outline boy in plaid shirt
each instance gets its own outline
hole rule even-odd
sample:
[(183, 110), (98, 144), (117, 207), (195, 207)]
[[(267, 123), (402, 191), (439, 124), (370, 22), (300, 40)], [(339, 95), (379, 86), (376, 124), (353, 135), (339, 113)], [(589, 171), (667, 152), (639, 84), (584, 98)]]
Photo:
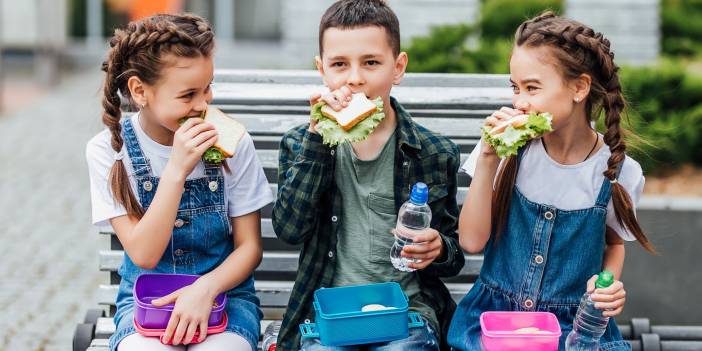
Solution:
[[(407, 54), (400, 51), (399, 22), (393, 11), (382, 0), (340, 0), (329, 7), (321, 19), (319, 30), (320, 55), (316, 59), (317, 67), (331, 93), (311, 97), (311, 105), (322, 100), (337, 111), (346, 106), (352, 94), (362, 92), (372, 98), (383, 97), (385, 117), (366, 140), (330, 147), (322, 143), (322, 138), (315, 129), (316, 121), (289, 130), (281, 140), (278, 179), (278, 195), (273, 211), (273, 225), (278, 238), (290, 244), (302, 244), (297, 276), (278, 339), (277, 350), (321, 350), (354, 349), (325, 347), (316, 339), (304, 339), (301, 345), (298, 324), (314, 319), (313, 292), (320, 288), (397, 281), (409, 298), (410, 310), (421, 313), (426, 327), (411, 329), (408, 339), (369, 345), (370, 349), (395, 350), (439, 350), (456, 305), (439, 277), (457, 276), (465, 262), (456, 231), (459, 212), (456, 200), (456, 176), (460, 160), (459, 149), (452, 141), (417, 124), (399, 102), (390, 96), (392, 86), (401, 82), (408, 60)], [(390, 249), (395, 241), (391, 231), (395, 226), (399, 208), (408, 199), (412, 184), (422, 181), (430, 187), (429, 202), (432, 212), (431, 226), (413, 240), (424, 244), (405, 246), (402, 256), (421, 260), (409, 265), (417, 271), (403, 272), (395, 269), (390, 260)]]

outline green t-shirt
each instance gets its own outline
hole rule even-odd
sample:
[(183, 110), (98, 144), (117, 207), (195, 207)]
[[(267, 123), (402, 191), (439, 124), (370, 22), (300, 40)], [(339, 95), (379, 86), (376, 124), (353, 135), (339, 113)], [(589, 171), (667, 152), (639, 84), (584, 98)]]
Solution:
[(395, 240), (390, 230), (396, 226), (397, 214), (395, 207), (393, 189), (394, 173), (393, 175), (396, 146), (396, 136), (394, 132), (376, 159), (363, 161), (357, 158), (350, 143), (346, 142), (338, 146), (336, 152), (335, 182), (342, 200), (340, 224), (338, 235), (336, 267), (332, 285), (336, 287), (393, 281), (399, 283), (403, 290), (410, 300), (410, 309), (418, 312), (430, 322), (435, 331), (439, 323), (434, 310), (421, 301), (420, 286), (416, 272), (403, 272), (394, 268), (390, 260), (390, 250)]

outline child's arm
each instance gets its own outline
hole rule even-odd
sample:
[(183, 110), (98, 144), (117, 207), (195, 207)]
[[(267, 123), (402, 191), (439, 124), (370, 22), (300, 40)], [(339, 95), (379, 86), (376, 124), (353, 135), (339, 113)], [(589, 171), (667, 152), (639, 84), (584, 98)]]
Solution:
[(606, 225), (606, 243), (603, 260), (603, 270), (607, 270), (613, 274), (616, 280), (620, 279), (622, 273), (625, 256), (625, 251), (624, 242), (618, 234), (613, 229)]
[(260, 211), (256, 211), (245, 215), (231, 218), (233, 240), (235, 249), (222, 264), (212, 271), (200, 278), (210, 289), (207, 289), (215, 296), (220, 293), (236, 287), (252, 273), (260, 263), (262, 258), (262, 252)]
[[(481, 252), (489, 239), (492, 228), (492, 210), (493, 186), (500, 160), (496, 154), (494, 149), (483, 141), (481, 141), (480, 148), (476, 169), (471, 181), (470, 187), (460, 214), (458, 228), (460, 245), (466, 252), (473, 253)], [(500, 110), (495, 112), (485, 120), (485, 126), (494, 126), (502, 120), (507, 120), (523, 112), (505, 107)]]
[(156, 266), (163, 254), (171, 237), (186, 177), (199, 161), (203, 153), (217, 141), (216, 131), (212, 125), (199, 118), (190, 118), (175, 132), (173, 144), (173, 151), (161, 177), (153, 201), (141, 219), (131, 216), (121, 216), (109, 220), (120, 242), (133, 262), (143, 269), (151, 269)]
[(251, 274), (261, 261), (262, 253), (260, 226), (260, 210), (242, 216), (231, 218), (233, 238), (235, 250), (215, 269), (199, 278), (195, 283), (162, 298), (153, 301), (153, 305), (164, 305), (175, 302), (173, 313), (164, 335), (164, 340), (172, 340), (172, 344), (188, 343), (193, 337), (196, 330), (201, 329), (199, 341), (205, 340), (208, 320), (212, 307), (212, 303), (218, 294), (237, 286)]
[[(280, 146), (278, 174), (278, 192), (272, 215), (272, 221), (276, 235), (283, 241), (293, 245), (300, 244), (307, 241), (314, 232), (318, 220), (330, 220), (320, 218), (322, 198), (329, 192), (333, 183), (333, 150), (322, 143), (322, 138), (314, 129), (315, 122), (311, 121), (310, 125), (306, 128), (299, 127), (287, 132), (283, 137)], [(351, 91), (347, 88), (337, 90), (323, 97), (319, 94), (311, 97), (310, 102), (311, 107), (321, 98), (328, 102), (336, 110), (340, 109), (346, 104), (344, 96), (351, 96)]]
[[(492, 150), (492, 154), (488, 153), (482, 152), (478, 158), (476, 170), (471, 181), (470, 188), (466, 196), (463, 207), (460, 214), (458, 228), (460, 245), (466, 252), (473, 253), (478, 253), (482, 251), (490, 236), (492, 225), (492, 210), (493, 184), (500, 161), (500, 160)], [(482, 150), (488, 149), (493, 150), (484, 143)]]
[(606, 245), (603, 260), (603, 270), (607, 270), (613, 274), (615, 279), (614, 283), (608, 287), (603, 289), (595, 289), (594, 285), (597, 278), (596, 274), (589, 280), (587, 286), (587, 291), (592, 293), (591, 298), (596, 303), (594, 307), (604, 310), (603, 315), (610, 317), (618, 315), (622, 312), (626, 298), (626, 292), (624, 289), (623, 283), (619, 280), (622, 272), (625, 255), (625, 250), (622, 238), (611, 228), (606, 225)]

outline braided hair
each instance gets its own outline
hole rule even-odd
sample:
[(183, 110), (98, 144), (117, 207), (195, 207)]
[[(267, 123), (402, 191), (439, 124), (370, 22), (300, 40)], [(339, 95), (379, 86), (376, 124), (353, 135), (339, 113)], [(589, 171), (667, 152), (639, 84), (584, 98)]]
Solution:
[[(213, 33), (208, 23), (201, 17), (189, 14), (174, 15), (160, 14), (129, 23), (124, 29), (117, 29), (111, 39), (107, 58), (102, 64), (102, 70), (106, 73), (103, 87), (102, 112), (102, 120), (111, 132), (111, 146), (118, 154), (124, 145), (121, 130), (121, 96), (133, 105), (127, 83), (130, 77), (136, 76), (146, 84), (152, 85), (156, 83), (165, 64), (164, 56), (168, 54), (178, 57), (192, 58), (202, 56), (207, 57), (211, 55), (214, 46)], [(124, 205), (128, 214), (141, 218), (145, 212), (130, 189), (127, 173), (122, 160), (116, 160), (110, 171), (109, 182), (117, 204)]]
[[(646, 250), (655, 254), (655, 249), (643, 232), (635, 216), (632, 200), (622, 185), (617, 182), (617, 175), (625, 157), (626, 145), (622, 137), (624, 131), (620, 123), (623, 112), (626, 106), (618, 73), (619, 68), (614, 62), (614, 54), (611, 50), (610, 41), (600, 33), (585, 25), (576, 21), (557, 16), (553, 12), (547, 11), (540, 15), (524, 22), (518, 28), (515, 35), (515, 47), (534, 47), (547, 46), (551, 48), (551, 53), (558, 63), (557, 68), (566, 80), (575, 79), (586, 73), (592, 77), (590, 92), (585, 101), (585, 113), (588, 122), (596, 118), (604, 111), (606, 131), (603, 138), (611, 152), (603, 175), (612, 182), (612, 200), (616, 218), (620, 225), (628, 229)], [(495, 232), (497, 237), (506, 226), (507, 216), (518, 167), (515, 157), (509, 157), (497, 178), (496, 191), (493, 202), (493, 212), (496, 216)]]

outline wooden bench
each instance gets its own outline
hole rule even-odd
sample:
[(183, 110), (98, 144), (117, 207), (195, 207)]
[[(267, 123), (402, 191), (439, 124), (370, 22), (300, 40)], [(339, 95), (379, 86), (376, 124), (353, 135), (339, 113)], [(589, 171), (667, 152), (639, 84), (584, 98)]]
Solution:
[[(291, 128), (309, 121), (308, 97), (322, 88), (322, 81), (316, 71), (266, 71), (218, 70), (215, 76), (213, 104), (245, 124), (254, 141), (256, 148), (272, 190), (276, 191), (278, 152), (281, 135)], [(407, 74), (401, 85), (393, 89), (393, 94), (410, 112), (418, 123), (450, 137), (460, 147), (462, 162), (480, 139), (479, 128), (485, 116), (501, 106), (511, 104), (511, 91), (507, 75), (435, 74)], [(272, 227), (271, 218), (272, 204), (262, 209), (263, 260), (254, 273), (256, 290), (264, 312), (263, 327), (272, 320), (281, 319), (289, 298), (298, 265), (299, 247), (286, 244), (277, 239)], [(102, 232), (110, 237), (110, 250), (99, 251), (99, 270), (109, 272), (110, 282), (99, 287), (98, 301), (105, 309), (89, 310), (83, 324), (78, 325), (74, 339), (74, 350), (102, 351), (107, 349), (107, 339), (114, 331), (113, 317), (115, 310), (115, 298), (120, 278), (117, 271), (123, 259), (122, 246), (112, 232)], [(459, 301), (471, 287), (479, 272), (482, 262), (482, 255), (466, 255), (466, 263), (459, 276), (445, 279), (454, 300)], [(461, 173), (458, 180), (459, 188), (457, 199), (460, 206), (466, 194), (469, 177)]]

